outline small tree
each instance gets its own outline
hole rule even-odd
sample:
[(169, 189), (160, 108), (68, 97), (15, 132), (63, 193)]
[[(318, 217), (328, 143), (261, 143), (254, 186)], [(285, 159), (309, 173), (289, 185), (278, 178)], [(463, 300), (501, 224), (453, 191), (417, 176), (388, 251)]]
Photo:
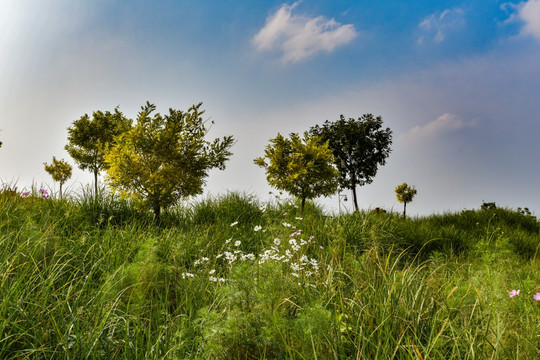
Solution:
[(71, 178), (72, 174), (72, 166), (68, 163), (62, 159), (63, 160), (57, 160), (53, 155), (53, 159), (51, 164), (44, 163), (45, 171), (51, 175), (54, 181), (60, 182), (60, 198), (62, 198), (62, 186), (67, 180)]
[(371, 114), (366, 114), (357, 119), (349, 118), (347, 121), (343, 115), (335, 122), (326, 121), (322, 126), (315, 126), (310, 129), (311, 133), (320, 137), (321, 141), (328, 141), (329, 145), (333, 152), (336, 166), (339, 171), (339, 184), (341, 188), (352, 190), (355, 211), (359, 211), (357, 199), (356, 187), (371, 183), (376, 174), (379, 165), (384, 165), (391, 151), (390, 146), (392, 142), (392, 133), (389, 128), (383, 129), (381, 116), (375, 117)]
[(92, 116), (92, 119), (86, 114), (79, 119), (73, 122), (71, 127), (68, 128), (68, 144), (64, 147), (70, 155), (82, 170), (88, 170), (92, 172), (94, 176), (95, 193), (97, 196), (98, 188), (98, 174), (102, 171), (107, 169), (107, 165), (105, 161), (105, 154), (110, 146), (114, 144), (114, 138), (121, 133), (127, 131), (131, 126), (131, 120), (125, 118), (123, 114), (116, 108), (113, 113), (109, 112), (95, 111)]
[(140, 206), (153, 210), (157, 222), (159, 222), (161, 210), (167, 208), (182, 198), (202, 193), (202, 189), (209, 170), (216, 167), (222, 170), (231, 154), (229, 150), (233, 143), (233, 137), (229, 136), (209, 142), (205, 140), (207, 132), (199, 109), (202, 103), (193, 106), (186, 112), (170, 109), (168, 115), (163, 116), (158, 113), (150, 115), (157, 107), (147, 102), (139, 114), (135, 126), (117, 137), (114, 145), (106, 155), (105, 160), (108, 166), (107, 173), (108, 182), (115, 189), (119, 190), (121, 196), (135, 199)]
[(298, 134), (292, 133), (289, 140), (280, 134), (274, 139), (269, 140), (271, 144), (266, 147), (264, 157), (260, 157), (254, 160), (255, 164), (265, 168), (269, 184), (277, 189), (286, 191), (301, 199), (301, 212), (303, 212), (306, 200), (321, 196), (327, 196), (335, 192), (337, 188), (337, 178), (339, 174), (333, 166), (333, 156), (327, 142), (321, 143), (319, 138), (305, 134), (303, 141)]
[(417, 190), (413, 187), (409, 187), (407, 183), (403, 183), (395, 188), (396, 197), (399, 202), (404, 203), (404, 210), (403, 215), (405, 219), (406, 216), (406, 204), (412, 202), (412, 201), (414, 197), (417, 193)]

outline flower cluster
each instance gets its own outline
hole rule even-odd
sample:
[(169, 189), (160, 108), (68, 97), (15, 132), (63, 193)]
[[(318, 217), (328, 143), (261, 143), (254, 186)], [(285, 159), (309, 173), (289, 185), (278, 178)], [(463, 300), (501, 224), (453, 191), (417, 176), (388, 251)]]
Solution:
[[(48, 199), (51, 197), (46, 189), (39, 189), (39, 196), (44, 199)], [(27, 191), (23, 192), (20, 194), (25, 197), (31, 196), (31, 192)]]
[[(287, 264), (290, 269), (290, 275), (297, 278), (305, 281), (309, 278), (319, 273), (319, 264), (317, 260), (313, 258), (309, 258), (301, 251), (304, 246), (313, 243), (313, 235), (307, 241), (302, 238), (302, 230), (298, 229), (289, 235), (289, 241), (283, 241), (279, 238), (274, 238), (271, 247), (256, 255), (252, 253), (244, 253), (240, 248), (242, 241), (230, 238), (225, 241), (225, 245), (229, 249), (215, 256), (216, 262), (223, 261), (231, 268), (236, 261), (252, 261), (261, 264), (271, 261), (275, 261)], [(216, 273), (216, 269), (210, 269), (207, 274), (209, 281), (219, 283), (225, 282), (226, 278), (217, 277)], [(193, 263), (194, 267), (198, 267), (210, 262), (209, 257), (202, 257)], [(181, 274), (183, 279), (195, 277), (194, 275), (186, 272)], [(252, 230), (265, 232), (262, 226), (258, 225)], [(283, 227), (294, 227), (284, 222)], [(305, 282), (304, 285), (314, 287), (316, 286)], [(230, 226), (236, 226), (239, 222), (234, 222)]]
[[(511, 298), (519, 295), (520, 294), (520, 290), (519, 289), (517, 290), (514, 289), (509, 292), (509, 297)], [(540, 301), (540, 292), (539, 292), (534, 295), (533, 294), (533, 299), (537, 301)], [(529, 293), (530, 295), (530, 292)]]

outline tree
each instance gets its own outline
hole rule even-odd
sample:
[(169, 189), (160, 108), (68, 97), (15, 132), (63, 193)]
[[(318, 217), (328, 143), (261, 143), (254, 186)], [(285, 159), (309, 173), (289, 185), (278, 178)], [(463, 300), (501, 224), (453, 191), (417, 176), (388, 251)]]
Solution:
[(336, 166), (339, 171), (339, 184), (341, 188), (352, 190), (355, 211), (359, 211), (357, 199), (356, 187), (371, 183), (378, 170), (378, 165), (384, 165), (391, 151), (390, 146), (392, 142), (392, 133), (389, 128), (383, 129), (381, 116), (375, 117), (371, 114), (365, 114), (356, 120), (352, 118), (346, 119), (342, 114), (339, 120), (332, 122), (327, 121), (321, 126), (316, 125), (309, 130), (312, 134), (320, 137), (322, 141), (328, 141), (329, 145), (333, 152)]
[(412, 201), (414, 197), (417, 193), (417, 190), (413, 187), (409, 187), (407, 183), (403, 183), (395, 188), (396, 197), (399, 202), (404, 203), (404, 210), (403, 215), (405, 219), (406, 216), (406, 204), (412, 202)]
[(135, 199), (140, 206), (153, 210), (156, 222), (159, 223), (161, 210), (169, 207), (182, 198), (202, 193), (202, 189), (209, 170), (216, 167), (223, 170), (226, 162), (232, 153), (228, 150), (233, 144), (233, 137), (229, 136), (209, 142), (205, 138), (207, 130), (201, 116), (204, 112), (199, 110), (202, 104), (194, 105), (186, 112), (170, 109), (168, 115), (163, 116), (158, 113), (151, 115), (156, 109), (155, 105), (147, 102), (138, 115), (137, 124), (117, 137), (114, 145), (110, 149), (105, 158), (107, 165), (107, 180), (114, 189), (119, 190), (122, 197)]
[(339, 174), (333, 165), (333, 156), (327, 142), (323, 143), (316, 136), (309, 136), (306, 132), (303, 141), (297, 133), (292, 133), (289, 140), (279, 133), (275, 139), (271, 139), (265, 150), (265, 156), (254, 160), (255, 164), (265, 168), (269, 184), (277, 189), (286, 191), (296, 197), (302, 199), (301, 212), (303, 212), (306, 200), (321, 196), (327, 196), (335, 192), (337, 188), (337, 178)]
[(113, 113), (109, 112), (95, 111), (92, 116), (92, 119), (86, 114), (79, 119), (73, 122), (71, 127), (68, 128), (68, 144), (64, 147), (78, 165), (79, 169), (91, 171), (94, 175), (95, 194), (97, 195), (98, 191), (98, 174), (102, 171), (107, 169), (107, 165), (105, 161), (105, 154), (110, 146), (114, 145), (114, 138), (121, 133), (130, 129), (131, 125), (131, 120), (127, 119), (116, 107)]
[(72, 166), (68, 163), (62, 159), (63, 160), (57, 160), (53, 155), (53, 159), (51, 164), (44, 163), (45, 168), (46, 172), (50, 174), (54, 181), (60, 182), (60, 198), (62, 198), (62, 187), (65, 182), (72, 176)]

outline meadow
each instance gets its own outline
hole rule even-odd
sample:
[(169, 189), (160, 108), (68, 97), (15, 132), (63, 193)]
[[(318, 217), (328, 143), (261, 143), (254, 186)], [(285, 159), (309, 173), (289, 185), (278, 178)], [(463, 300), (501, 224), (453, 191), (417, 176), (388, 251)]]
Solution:
[(58, 199), (36, 189), (24, 194), (5, 188), (0, 195), (0, 358), (10, 359), (540, 359), (540, 224), (535, 217), (514, 209), (494, 207), (405, 219), (400, 214), (364, 212), (331, 216), (309, 201), (303, 215), (294, 201), (278, 198), (266, 204), (251, 196), (233, 193), (170, 209), (156, 226), (151, 213), (139, 213), (131, 204), (103, 191), (97, 198), (87, 192)]

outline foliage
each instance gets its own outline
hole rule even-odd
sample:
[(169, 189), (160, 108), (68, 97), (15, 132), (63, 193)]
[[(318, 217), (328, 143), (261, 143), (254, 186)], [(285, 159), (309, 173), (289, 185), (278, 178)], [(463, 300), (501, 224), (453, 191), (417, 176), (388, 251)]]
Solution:
[(347, 120), (342, 114), (339, 120), (332, 122), (327, 121), (321, 126), (317, 125), (309, 129), (311, 133), (320, 137), (322, 141), (328, 141), (334, 155), (336, 165), (340, 173), (339, 181), (341, 188), (352, 190), (355, 210), (359, 211), (356, 192), (356, 187), (371, 183), (377, 172), (379, 165), (385, 165), (386, 159), (390, 154), (392, 141), (392, 132), (389, 128), (383, 129), (381, 116), (375, 117), (371, 114), (365, 114), (357, 119), (351, 118)]
[(255, 164), (265, 168), (269, 184), (277, 189), (286, 191), (302, 200), (301, 212), (303, 212), (306, 200), (315, 198), (319, 196), (327, 196), (335, 192), (337, 188), (337, 180), (338, 172), (333, 166), (333, 156), (327, 142), (321, 143), (319, 139), (306, 133), (303, 140), (297, 133), (292, 133), (288, 139), (279, 134), (275, 139), (271, 139), (265, 150), (265, 156), (254, 160)]
[(404, 204), (404, 209), (403, 216), (406, 217), (406, 207), (407, 203), (409, 203), (413, 201), (413, 199), (417, 193), (417, 189), (415, 189), (413, 185), (413, 187), (409, 187), (407, 183), (402, 183), (404, 184), (398, 185), (395, 189), (396, 197), (398, 201)]
[(110, 146), (114, 144), (114, 138), (121, 133), (127, 131), (131, 126), (131, 120), (127, 119), (116, 107), (113, 113), (98, 111), (93, 112), (91, 120), (87, 113), (79, 119), (74, 121), (68, 129), (68, 144), (64, 147), (70, 155), (82, 170), (90, 170), (94, 175), (94, 186), (95, 192), (97, 195), (98, 188), (97, 179), (100, 172), (107, 169), (108, 166), (105, 161), (105, 154)]
[(229, 136), (209, 142), (205, 138), (207, 130), (201, 116), (204, 112), (199, 110), (202, 103), (193, 106), (186, 112), (170, 109), (168, 115), (163, 116), (158, 113), (151, 116), (156, 107), (148, 102), (141, 109), (137, 119), (137, 124), (116, 138), (116, 143), (106, 155), (107, 177), (112, 188), (119, 190), (122, 197), (136, 200), (139, 205), (153, 210), (156, 220), (159, 221), (161, 209), (165, 209), (176, 203), (180, 199), (202, 193), (202, 189), (209, 170), (213, 168), (224, 169), (226, 160), (232, 155), (229, 150), (233, 143), (233, 137)]
[(57, 160), (53, 155), (53, 159), (51, 164), (44, 163), (45, 171), (51, 175), (54, 181), (60, 182), (60, 199), (62, 196), (62, 187), (65, 182), (72, 176), (72, 166), (68, 163), (62, 159), (63, 160)]

